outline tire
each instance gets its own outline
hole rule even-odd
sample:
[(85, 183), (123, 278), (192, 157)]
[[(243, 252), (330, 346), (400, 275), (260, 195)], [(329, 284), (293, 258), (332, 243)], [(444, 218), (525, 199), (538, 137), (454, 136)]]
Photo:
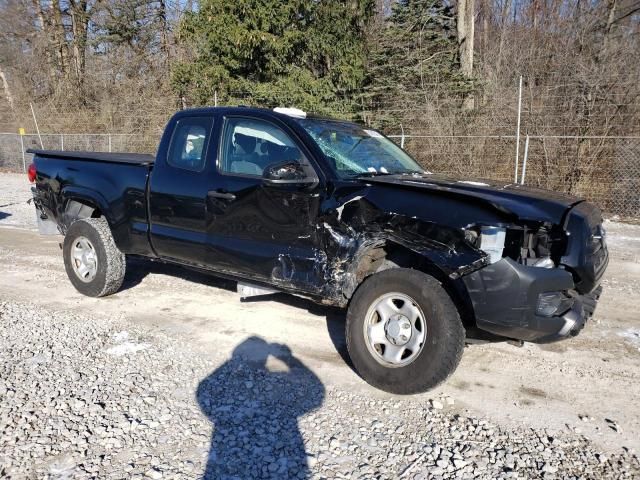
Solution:
[[(107, 221), (103, 218), (88, 218), (75, 221), (69, 228), (64, 239), (63, 254), (65, 268), (70, 281), (79, 292), (89, 297), (100, 297), (110, 295), (120, 290), (125, 274), (126, 266), (125, 256), (116, 246)], [(77, 258), (82, 251), (89, 252), (87, 262)], [(88, 274), (82, 267), (86, 264), (94, 266)], [(90, 259), (95, 259), (96, 263)]]
[[(355, 368), (361, 377), (372, 386), (393, 394), (413, 394), (428, 391), (444, 381), (454, 372), (460, 361), (464, 347), (465, 331), (456, 307), (446, 291), (436, 279), (414, 269), (394, 268), (379, 272), (369, 277), (359, 286), (350, 303), (347, 314), (346, 329), (347, 348)], [(404, 312), (408, 307), (412, 313), (417, 310), (419, 314), (410, 332), (408, 346), (415, 340), (417, 347), (411, 351), (394, 343), (388, 347), (382, 344), (376, 345), (370, 338), (371, 325), (382, 325), (383, 317), (374, 306), (388, 303), (389, 299)], [(397, 357), (392, 360), (398, 364), (388, 364), (380, 352), (387, 353), (387, 347), (390, 355), (404, 348), (399, 361)], [(390, 336), (400, 330), (391, 330), (391, 319), (385, 322), (383, 342), (390, 343)], [(401, 323), (401, 328), (406, 328), (410, 318), (396, 314), (390, 318)], [(413, 302), (407, 307), (397, 300), (399, 295)], [(401, 343), (407, 336), (391, 338)], [(422, 330), (417, 330), (416, 325), (421, 326)]]

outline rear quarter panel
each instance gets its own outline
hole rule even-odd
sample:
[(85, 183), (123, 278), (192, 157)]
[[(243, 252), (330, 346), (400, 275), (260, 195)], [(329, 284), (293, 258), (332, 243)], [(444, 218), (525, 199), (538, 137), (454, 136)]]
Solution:
[(69, 201), (74, 200), (90, 204), (99, 210), (109, 223), (117, 246), (123, 253), (147, 255), (152, 254), (148, 240), (147, 232), (148, 228), (146, 201), (146, 186), (150, 170), (148, 166), (127, 164), (37, 157), (33, 159), (37, 169), (36, 186), (47, 214), (52, 215), (64, 233), (68, 227), (69, 219), (65, 219), (64, 213)]

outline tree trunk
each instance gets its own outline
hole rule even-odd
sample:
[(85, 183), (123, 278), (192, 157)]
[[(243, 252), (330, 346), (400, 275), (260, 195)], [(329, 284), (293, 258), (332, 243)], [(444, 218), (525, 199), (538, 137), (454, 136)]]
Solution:
[(9, 85), (4, 72), (0, 66), (0, 86), (4, 89), (4, 94), (7, 100), (7, 102), (11, 110), (14, 111), (14, 102), (13, 97), (10, 90)]
[(58, 75), (57, 56), (56, 50), (54, 45), (55, 41), (53, 33), (50, 18), (44, 14), (40, 0), (31, 0), (40, 25), (41, 32), (45, 39), (45, 48), (47, 53), (46, 57), (46, 61), (48, 65), (50, 86), (53, 90), (56, 84)]
[(72, 41), (73, 49), (73, 66), (76, 81), (78, 85), (82, 85), (84, 81), (84, 77), (86, 60), (86, 51), (87, 35), (89, 16), (87, 0), (79, 0), (72, 3), (70, 9), (72, 24), (72, 29), (73, 37)]
[[(457, 23), (458, 46), (461, 69), (461, 73), (469, 80), (471, 80), (473, 72), (474, 37), (475, 17), (475, 0), (458, 0)], [(467, 94), (463, 101), (463, 110), (470, 110), (474, 108), (474, 98), (473, 94)]]
[[(492, 8), (490, 0), (482, 0), (481, 6), (482, 12), (482, 21), (481, 46), (482, 64), (486, 66), (489, 60), (489, 32), (491, 25)], [(487, 105), (488, 93), (486, 86), (482, 90), (481, 105)], [(485, 67), (485, 73), (487, 71)]]
[[(169, 30), (167, 16), (166, 5), (165, 0), (160, 0), (158, 8), (158, 15), (160, 24), (161, 34), (161, 48), (163, 53), (165, 65), (167, 67), (170, 63), (170, 59), (169, 36), (168, 32)], [(164, 70), (168, 71), (168, 67)]]
[(51, 5), (51, 20), (53, 48), (56, 53), (58, 67), (64, 78), (68, 78), (69, 72), (69, 66), (68, 57), (69, 53), (65, 35), (64, 26), (62, 19), (62, 14), (59, 0), (52, 0)]
[(481, 47), (482, 51), (482, 55), (486, 56), (489, 45), (489, 34), (490, 22), (491, 8), (489, 0), (482, 0), (482, 43)]
[(496, 71), (499, 75), (501, 71), (502, 53), (504, 49), (505, 31), (506, 20), (509, 15), (509, 11), (511, 7), (511, 0), (505, 0), (501, 14), (500, 23), (500, 30), (498, 50), (497, 58), (496, 63)]
[(608, 50), (610, 39), (614, 24), (615, 20), (617, 4), (617, 0), (607, 0), (607, 12), (608, 10), (607, 21), (605, 27), (602, 49), (602, 56), (606, 55)]

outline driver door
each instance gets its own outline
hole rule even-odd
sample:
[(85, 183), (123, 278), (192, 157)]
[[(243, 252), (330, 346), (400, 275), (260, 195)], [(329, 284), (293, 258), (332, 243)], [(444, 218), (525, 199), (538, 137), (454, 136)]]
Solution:
[[(265, 119), (241, 116), (232, 116), (224, 118), (218, 154), (215, 188), (209, 191), (208, 204), (210, 219), (207, 235), (212, 263), (226, 270), (261, 281), (273, 282), (306, 290), (317, 284), (314, 271), (316, 246), (315, 220), (318, 214), (320, 197), (317, 193), (317, 175), (305, 154), (286, 127)], [(315, 178), (315, 188), (289, 184), (271, 184), (262, 178), (266, 168), (284, 162), (298, 162), (305, 174)]]

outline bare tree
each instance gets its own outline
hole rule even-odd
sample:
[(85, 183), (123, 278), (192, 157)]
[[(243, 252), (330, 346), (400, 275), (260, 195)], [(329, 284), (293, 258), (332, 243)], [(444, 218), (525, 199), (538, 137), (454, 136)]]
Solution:
[(15, 109), (14, 108), (14, 100), (10, 90), (7, 78), (1, 66), (0, 67), (0, 88), (1, 86), (3, 91), (7, 102), (11, 110)]
[[(471, 79), (473, 75), (473, 66), (475, 26), (475, 0), (458, 0), (457, 7), (457, 34), (461, 73), (467, 78)], [(474, 108), (474, 97), (472, 93), (468, 93), (463, 100), (463, 110), (470, 110)]]
[(69, 12), (71, 19), (72, 40), (71, 40), (73, 63), (75, 78), (76, 83), (80, 85), (84, 82), (88, 28), (91, 14), (87, 0), (70, 0), (70, 5)]

